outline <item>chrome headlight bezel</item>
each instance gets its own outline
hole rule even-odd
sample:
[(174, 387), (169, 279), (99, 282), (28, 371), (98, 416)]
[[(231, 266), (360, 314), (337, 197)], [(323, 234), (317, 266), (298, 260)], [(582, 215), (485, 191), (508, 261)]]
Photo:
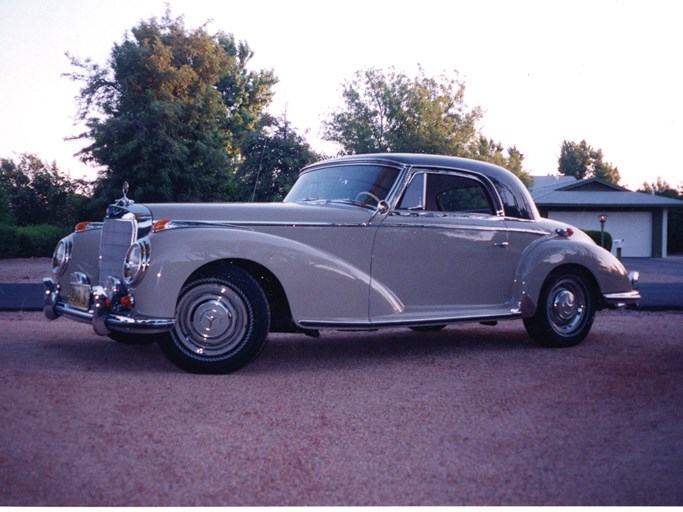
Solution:
[(58, 276), (62, 276), (65, 272), (70, 262), (73, 250), (73, 242), (71, 237), (65, 237), (59, 241), (53, 252), (52, 263), (52, 272)]
[(151, 253), (151, 245), (148, 240), (143, 239), (138, 241), (130, 246), (126, 254), (123, 265), (123, 280), (127, 286), (135, 286), (141, 282), (150, 263)]

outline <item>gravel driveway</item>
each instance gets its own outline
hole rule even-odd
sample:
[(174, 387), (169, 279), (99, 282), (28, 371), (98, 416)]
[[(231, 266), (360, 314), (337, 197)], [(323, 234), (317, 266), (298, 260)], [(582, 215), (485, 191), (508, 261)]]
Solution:
[(235, 375), (199, 376), (177, 371), (154, 346), (124, 346), (92, 334), (88, 326), (64, 320), (49, 323), (38, 313), (0, 313), (0, 417), (0, 505), (30, 506), (285, 505), (683, 505), (683, 313), (605, 312), (599, 314), (590, 337), (577, 348), (561, 350), (540, 349), (529, 341), (520, 322), (500, 323), (496, 328), (464, 323), (429, 335), (398, 329), (371, 333), (327, 332), (319, 339), (275, 334), (258, 360)]

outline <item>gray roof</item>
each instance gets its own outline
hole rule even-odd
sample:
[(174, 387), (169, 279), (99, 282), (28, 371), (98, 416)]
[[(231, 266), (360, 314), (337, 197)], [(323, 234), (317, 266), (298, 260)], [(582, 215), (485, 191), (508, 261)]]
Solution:
[[(683, 207), (683, 201), (675, 199), (638, 192), (632, 192), (622, 187), (616, 186), (595, 178), (587, 180), (577, 180), (573, 177), (561, 176), (533, 176), (534, 182), (531, 188), (531, 194), (537, 206), (542, 207), (603, 207), (620, 208), (645, 207), (650, 208)], [(597, 184), (603, 186), (604, 190), (580, 190), (584, 186), (593, 186)]]

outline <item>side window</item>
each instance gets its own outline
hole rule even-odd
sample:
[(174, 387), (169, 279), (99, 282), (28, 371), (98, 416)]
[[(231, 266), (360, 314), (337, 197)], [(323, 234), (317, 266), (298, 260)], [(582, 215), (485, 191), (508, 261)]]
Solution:
[(432, 211), (489, 214), (494, 215), (494, 210), (491, 201), (482, 184), (475, 179), (453, 174), (430, 174), (427, 183), (427, 209)]
[(494, 215), (495, 211), (491, 201), (482, 184), (478, 180), (455, 174), (421, 172), (414, 175), (410, 183), (406, 189), (399, 204), (400, 209), (487, 214)]
[(399, 205), (399, 209), (423, 210), (425, 205), (424, 201), (425, 181), (425, 173), (419, 173), (414, 175), (404, 193)]
[(471, 186), (466, 186), (458, 188), (452, 188), (439, 193), (436, 199), (439, 211), (450, 212), (466, 212), (491, 214), (491, 209), (485, 194), (480, 186), (476, 183)]

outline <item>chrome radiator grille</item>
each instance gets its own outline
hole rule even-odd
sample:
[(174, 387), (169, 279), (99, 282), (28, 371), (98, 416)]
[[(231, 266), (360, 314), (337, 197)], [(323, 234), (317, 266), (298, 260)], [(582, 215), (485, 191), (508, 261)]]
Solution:
[(99, 276), (99, 282), (101, 285), (108, 275), (122, 278), (123, 262), (130, 245), (136, 240), (137, 224), (135, 220), (131, 219), (105, 219), (103, 229), (100, 247)]

